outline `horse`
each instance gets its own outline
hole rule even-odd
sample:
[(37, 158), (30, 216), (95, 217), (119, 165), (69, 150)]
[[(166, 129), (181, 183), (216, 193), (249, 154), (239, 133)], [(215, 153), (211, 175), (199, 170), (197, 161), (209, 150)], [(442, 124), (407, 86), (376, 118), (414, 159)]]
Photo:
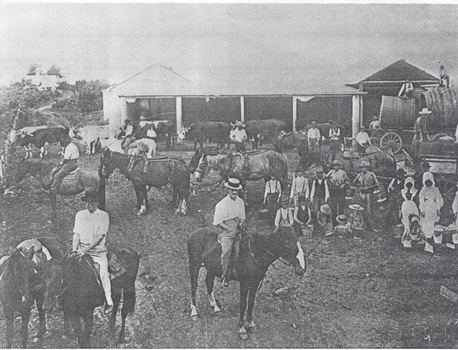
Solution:
[[(61, 259), (54, 261), (45, 267), (43, 275), (45, 286), (44, 308), (48, 310), (53, 308), (58, 300), (61, 304), (64, 314), (64, 331), (66, 336), (70, 336), (70, 325), (74, 330), (79, 346), (83, 348), (90, 348), (90, 337), (93, 325), (93, 313), (95, 308), (105, 303), (104, 291), (98, 280), (93, 262), (89, 255), (85, 255), (79, 260), (73, 253)], [(123, 264), (125, 271), (111, 280), (112, 297), (114, 305), (110, 318), (110, 329), (114, 329), (116, 322), (117, 310), (122, 296), (123, 301), (121, 314), (122, 322), (118, 340), (119, 344), (125, 342), (125, 325), (126, 317), (135, 310), (136, 297), (135, 282), (139, 267), (139, 256), (134, 250), (127, 248), (112, 249), (108, 248), (109, 254), (116, 254)]]
[(205, 150), (197, 149), (190, 163), (190, 168), (194, 170), (196, 180), (200, 182), (210, 169), (217, 170), (223, 178), (232, 177), (236, 177), (245, 185), (247, 180), (256, 180), (263, 179), (268, 181), (272, 175), (276, 176), (284, 186), (288, 178), (288, 161), (285, 155), (272, 150), (260, 151), (255, 151), (243, 153), (238, 152), (225, 154), (220, 153), (215, 155), (208, 155)]
[(153, 159), (149, 160), (148, 168), (146, 173), (143, 172), (143, 164), (137, 163), (132, 172), (127, 171), (131, 156), (115, 152), (106, 149), (101, 158), (101, 165), (102, 173), (107, 179), (117, 167), (133, 184), (136, 195), (137, 202), (136, 209), (138, 210), (137, 215), (141, 215), (146, 213), (148, 205), (148, 197), (147, 186), (162, 187), (170, 183), (173, 188), (173, 195), (172, 202), (176, 208), (175, 213), (177, 214), (181, 212), (185, 216), (187, 212), (187, 203), (190, 191), (190, 172), (188, 167), (182, 160), (168, 157)]
[(282, 153), (284, 149), (285, 150), (290, 150), (296, 148), (300, 157), (302, 158), (306, 156), (309, 152), (307, 135), (301, 132), (295, 132), (293, 133), (281, 133), (276, 137), (273, 140), (274, 149), (278, 152)]
[[(99, 207), (103, 209), (105, 201), (104, 194), (104, 182), (97, 172), (78, 169), (64, 177), (61, 183), (57, 188), (56, 193), (52, 193), (49, 193), (53, 212), (54, 214), (56, 210), (56, 194), (65, 195), (65, 196), (74, 195), (81, 193), (84, 191), (91, 192), (99, 191), (100, 197)], [(39, 181), (44, 190), (49, 190), (51, 186), (53, 168), (57, 165), (49, 161), (29, 158), (19, 163), (16, 170), (15, 177), (15, 182), (20, 182), (29, 174)]]
[[(242, 233), (238, 257), (235, 262), (235, 267), (237, 275), (237, 279), (240, 283), (240, 296), (239, 335), (243, 340), (248, 338), (247, 331), (256, 327), (253, 321), (253, 310), (256, 293), (271, 264), (278, 259), (285, 259), (287, 263), (294, 267), (296, 275), (303, 275), (306, 270), (305, 254), (300, 243), (292, 230), (279, 230), (269, 235), (257, 235), (251, 236), (247, 233)], [(213, 287), (215, 277), (221, 277), (222, 271), (220, 258), (221, 254), (221, 246), (217, 240), (217, 234), (211, 230), (204, 227), (192, 232), (187, 242), (191, 288), (191, 319), (196, 320), (198, 316), (196, 301), (196, 294), (199, 271), (202, 265), (206, 267), (206, 284), (209, 302), (214, 313), (221, 311), (216, 302)], [(247, 310), (246, 319), (244, 315)]]
[[(32, 246), (31, 250), (24, 251), (19, 247), (8, 257), (4, 257), (3, 262), (0, 267), (0, 299), (6, 320), (6, 336), (7, 348), (11, 348), (14, 335), (14, 316), (16, 312), (20, 313), (22, 318), (21, 333), (22, 347), (26, 349), (28, 340), (28, 325), (31, 309), (35, 300), (37, 306), (39, 317), (39, 328), (37, 336), (37, 340), (41, 342), (46, 331), (46, 324), (45, 311), (43, 307), (44, 295), (42, 272), (36, 270), (37, 266), (32, 262), (35, 252)], [(46, 247), (53, 257), (59, 257), (58, 252), (52, 246), (49, 239), (37, 239), (42, 245)]]

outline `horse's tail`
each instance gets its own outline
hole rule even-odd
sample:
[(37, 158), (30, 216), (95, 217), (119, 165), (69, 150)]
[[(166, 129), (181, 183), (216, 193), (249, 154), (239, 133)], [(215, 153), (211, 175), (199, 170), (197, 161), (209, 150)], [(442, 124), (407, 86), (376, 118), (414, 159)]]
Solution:
[(139, 258), (138, 254), (133, 251), (131, 251), (135, 253), (135, 258), (133, 258), (132, 264), (133, 264), (129, 272), (129, 276), (127, 277), (126, 284), (123, 291), (123, 308), (129, 313), (133, 313), (135, 309), (136, 301), (136, 294), (135, 281), (138, 273), (139, 267)]

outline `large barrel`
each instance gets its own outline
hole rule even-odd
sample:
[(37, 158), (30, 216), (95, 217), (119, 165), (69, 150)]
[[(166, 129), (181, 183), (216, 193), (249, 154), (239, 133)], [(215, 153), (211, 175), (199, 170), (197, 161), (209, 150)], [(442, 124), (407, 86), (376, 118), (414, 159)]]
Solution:
[(457, 92), (455, 88), (439, 87), (429, 89), (422, 93), (425, 99), (426, 105), (432, 112), (429, 119), (429, 126), (435, 128), (454, 128), (458, 123), (458, 111)]
[(417, 116), (415, 112), (415, 98), (403, 98), (391, 96), (387, 96), (383, 95), (380, 110), (381, 128), (395, 128), (397, 127), (402, 128), (406, 127), (413, 128)]

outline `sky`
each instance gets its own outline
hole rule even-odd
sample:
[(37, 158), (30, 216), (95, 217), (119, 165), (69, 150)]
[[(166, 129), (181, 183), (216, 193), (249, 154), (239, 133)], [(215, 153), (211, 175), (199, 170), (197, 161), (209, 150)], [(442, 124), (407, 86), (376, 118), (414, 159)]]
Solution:
[(0, 3), (0, 85), (23, 78), (32, 63), (40, 64), (45, 71), (52, 64), (57, 65), (73, 79), (105, 79), (111, 84), (119, 82), (155, 63), (161, 64), (193, 81), (204, 80), (223, 81), (231, 84), (261, 77), (286, 81), (299, 77), (313, 84), (335, 85), (357, 82), (399, 59), (404, 59), (438, 77), (439, 60), (445, 65), (453, 83), (458, 75), (458, 5), (452, 4), (345, 4), (233, 4), (145, 3), (141, 4), (103, 3), (96, 4), (86, 3)]

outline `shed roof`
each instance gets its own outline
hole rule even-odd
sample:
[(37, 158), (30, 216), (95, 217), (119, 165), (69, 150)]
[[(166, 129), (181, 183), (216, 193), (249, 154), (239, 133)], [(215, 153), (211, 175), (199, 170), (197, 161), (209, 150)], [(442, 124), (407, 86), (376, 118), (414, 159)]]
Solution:
[(429, 82), (434, 83), (438, 83), (439, 79), (423, 70), (409, 63), (403, 59), (393, 63), (362, 80), (357, 83), (347, 84), (346, 85), (351, 87), (358, 88), (360, 83), (369, 82), (399, 82), (407, 80), (414, 81)]
[(132, 97), (165, 96), (265, 96), (320, 95), (347, 95), (357, 93), (354, 88), (340, 84), (328, 84), (322, 81), (315, 83), (308, 81), (302, 76), (282, 74), (281, 80), (269, 74), (258, 76), (241, 74), (240, 76), (223, 79), (204, 77), (198, 80), (191, 81), (170, 69), (157, 63), (153, 65), (125, 80), (108, 88), (107, 91), (119, 96)]

